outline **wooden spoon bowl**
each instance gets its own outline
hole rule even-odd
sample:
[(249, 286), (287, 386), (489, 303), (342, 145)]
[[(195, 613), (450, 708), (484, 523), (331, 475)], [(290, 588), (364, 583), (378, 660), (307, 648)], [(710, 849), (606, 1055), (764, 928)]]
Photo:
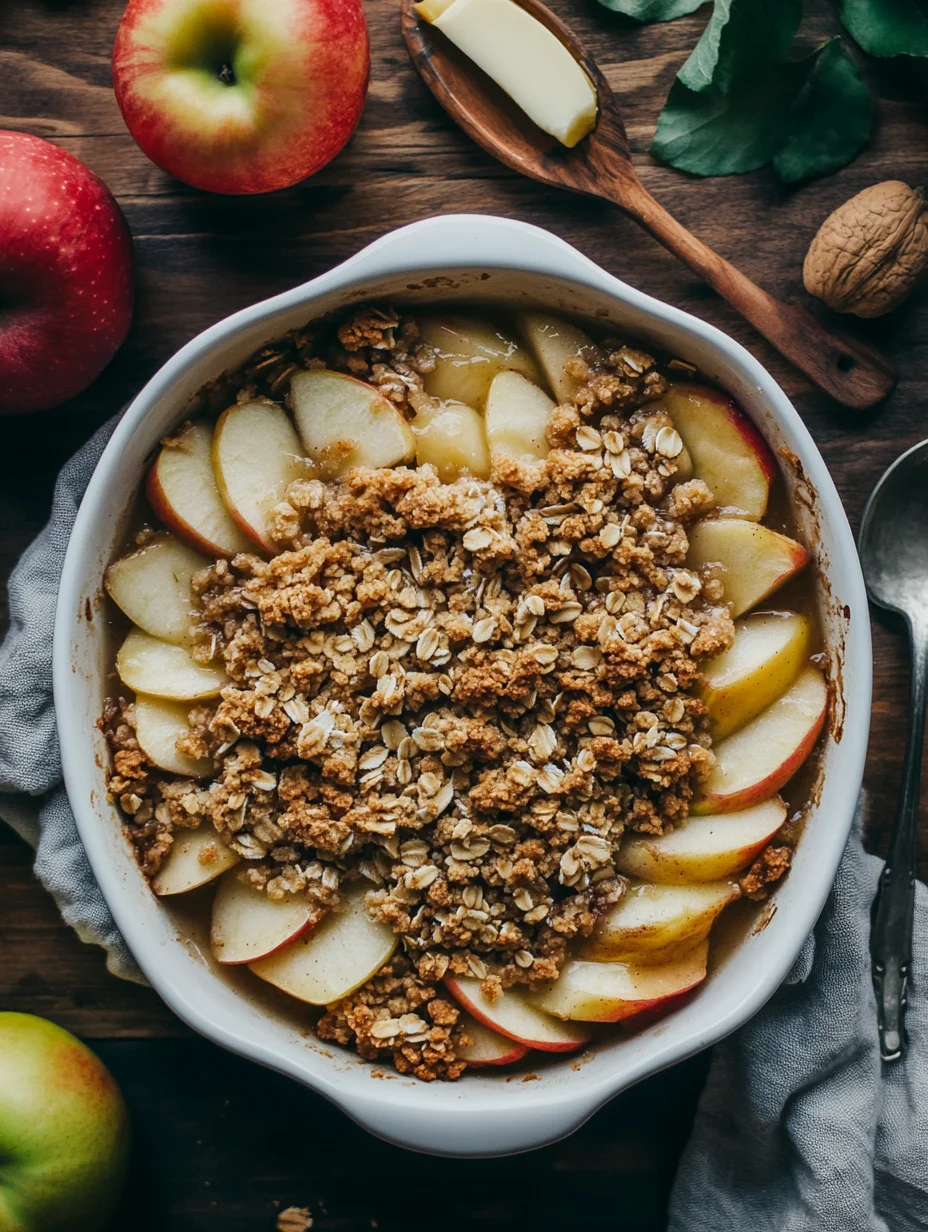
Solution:
[(896, 370), (880, 353), (859, 340), (829, 328), (803, 307), (778, 301), (706, 245), (668, 213), (645, 189), (635, 170), (622, 117), (609, 84), (597, 64), (567, 26), (539, 0), (513, 0), (548, 28), (581, 64), (596, 89), (599, 111), (595, 129), (570, 150), (536, 126), (503, 91), (436, 29), (417, 15), (411, 0), (402, 0), (402, 33), (416, 68), (445, 111), (486, 151), (512, 169), (542, 183), (610, 201), (622, 209), (736, 308), (761, 334), (812, 381), (843, 405), (862, 410), (881, 402), (895, 386)]

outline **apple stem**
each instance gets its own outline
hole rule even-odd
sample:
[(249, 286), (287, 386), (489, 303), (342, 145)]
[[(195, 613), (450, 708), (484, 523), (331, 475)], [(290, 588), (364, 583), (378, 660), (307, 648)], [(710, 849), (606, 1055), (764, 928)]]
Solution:
[(235, 84), (235, 74), (231, 67), (227, 64), (223, 64), (218, 73), (220, 81), (227, 85), (231, 85)]

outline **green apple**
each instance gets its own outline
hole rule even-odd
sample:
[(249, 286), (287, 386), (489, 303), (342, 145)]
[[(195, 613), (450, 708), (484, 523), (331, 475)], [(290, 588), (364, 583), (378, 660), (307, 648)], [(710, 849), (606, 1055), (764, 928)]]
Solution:
[(82, 1043), (59, 1026), (29, 1014), (0, 1013), (0, 1232), (96, 1232), (106, 1224), (119, 1195), (127, 1162), (129, 1131), (127, 1112), (118, 1086), (98, 1058)]

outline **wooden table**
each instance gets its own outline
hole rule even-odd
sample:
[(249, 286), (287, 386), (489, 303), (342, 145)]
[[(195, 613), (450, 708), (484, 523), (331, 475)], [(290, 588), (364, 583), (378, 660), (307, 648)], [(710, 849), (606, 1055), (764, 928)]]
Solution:
[[(358, 134), (333, 166), (305, 185), (264, 199), (213, 198), (188, 189), (152, 167), (125, 132), (110, 86), (110, 50), (123, 6), (120, 0), (10, 0), (0, 8), (0, 124), (49, 137), (80, 156), (105, 178), (126, 212), (136, 243), (140, 292), (133, 331), (122, 352), (95, 386), (66, 410), (5, 422), (0, 464), (0, 567), (5, 575), (47, 516), (54, 478), (63, 461), (181, 345), (220, 317), (326, 270), (391, 228), (437, 213), (470, 211), (522, 218), (554, 231), (621, 278), (716, 324), (747, 345), (776, 376), (804, 416), (833, 472), (854, 524), (876, 479), (897, 454), (927, 434), (928, 308), (925, 297), (860, 330), (897, 360), (902, 380), (888, 404), (869, 416), (853, 415), (816, 393), (719, 300), (630, 223), (605, 206), (542, 189), (494, 164), (449, 124), (415, 76), (399, 38), (397, 0), (366, 0), (375, 60), (369, 102)], [(421, 1232), (439, 1219), (448, 1230), (579, 1226), (636, 1232), (663, 1227), (666, 1198), (708, 1061), (700, 1057), (617, 1098), (569, 1141), (517, 1160), (476, 1163), (413, 1157), (371, 1139), (318, 1097), (192, 1037), (149, 990), (123, 984), (107, 974), (100, 951), (81, 946), (31, 875), (29, 850), (0, 824), (0, 1007), (46, 1015), (89, 1039), (113, 1069), (131, 1104), (137, 1141), (131, 1182), (115, 1227), (151, 1232), (272, 1232), (277, 1205), (310, 1205), (322, 1230), (390, 1229)], [(928, 178), (924, 63), (863, 64), (878, 105), (877, 131), (867, 152), (840, 174), (794, 190), (779, 186), (767, 172), (706, 182), (655, 165), (646, 152), (661, 102), (705, 18), (640, 29), (585, 0), (552, 0), (597, 54), (624, 108), (637, 165), (647, 187), (698, 234), (776, 294), (801, 295), (801, 257), (824, 215), (854, 192), (887, 177), (919, 184)], [(902, 759), (907, 670), (899, 632), (876, 623), (874, 721), (867, 781), (874, 806), (868, 842), (879, 851), (886, 841)], [(806, 27), (815, 38), (835, 33), (831, 5), (814, 0)], [(923, 873), (928, 866), (928, 828), (922, 834)]]

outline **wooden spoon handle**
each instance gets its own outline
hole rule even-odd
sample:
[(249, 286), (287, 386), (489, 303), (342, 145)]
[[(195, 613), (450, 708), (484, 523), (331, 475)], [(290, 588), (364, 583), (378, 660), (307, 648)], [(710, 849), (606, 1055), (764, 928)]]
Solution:
[(610, 186), (607, 196), (738, 310), (770, 343), (825, 392), (849, 408), (866, 409), (882, 401), (892, 390), (898, 377), (892, 364), (876, 350), (841, 332), (830, 330), (805, 309), (775, 299), (696, 237), (655, 200), (638, 181), (625, 179)]

